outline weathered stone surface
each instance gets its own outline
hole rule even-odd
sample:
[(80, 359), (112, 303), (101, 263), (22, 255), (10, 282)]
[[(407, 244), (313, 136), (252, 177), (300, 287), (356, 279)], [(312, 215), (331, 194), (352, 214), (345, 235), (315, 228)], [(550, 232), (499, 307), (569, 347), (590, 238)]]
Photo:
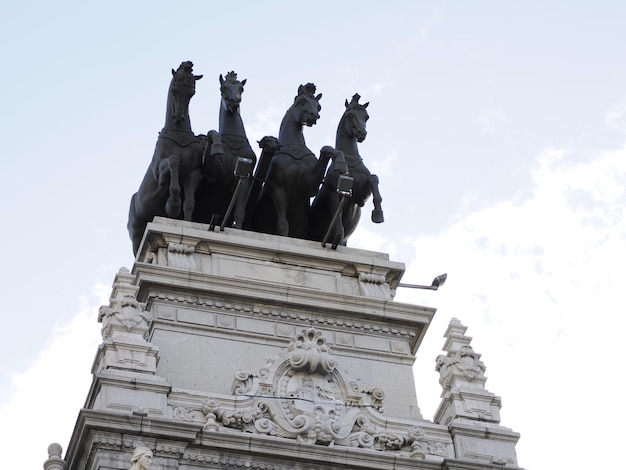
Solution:
[(197, 223), (158, 219), (149, 224), (131, 272), (122, 268), (116, 277), (109, 304), (100, 310), (104, 338), (93, 365), (94, 380), (70, 442), (65, 460), (49, 470), (127, 469), (135, 447), (148, 447), (155, 457), (151, 469), (253, 468), (258, 469), (449, 469), (468, 470), (516, 468), (515, 444), (519, 435), (499, 425), (499, 399), (485, 390), (484, 366), (459, 321), (453, 321), (446, 335), (446, 354), (438, 359), (444, 398), (434, 423), (422, 418), (417, 404), (412, 367), (416, 352), (435, 312), (432, 308), (393, 302), (393, 294), (405, 267), (388, 259), (387, 255), (339, 246), (336, 251), (322, 248), (318, 243), (229, 229), (216, 233)]
[(520, 435), (500, 425), (501, 399), (485, 389), (486, 378), (484, 374), (486, 367), (480, 359), (481, 355), (475, 352), (470, 345), (472, 338), (465, 335), (467, 328), (453, 317), (445, 334), (446, 341), (444, 345), (447, 355), (440, 355), (436, 361), (436, 369), (440, 374), (440, 383), (442, 387), (442, 400), (435, 414), (435, 422), (448, 426), (453, 437), (457, 458), (503, 465), (517, 465), (515, 447)]

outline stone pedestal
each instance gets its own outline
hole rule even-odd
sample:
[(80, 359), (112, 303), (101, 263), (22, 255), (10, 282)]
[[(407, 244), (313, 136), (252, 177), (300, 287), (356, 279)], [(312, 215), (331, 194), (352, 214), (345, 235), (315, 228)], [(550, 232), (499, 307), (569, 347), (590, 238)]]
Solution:
[[(127, 469), (134, 447), (145, 446), (154, 451), (153, 469), (257, 468), (262, 469), (384, 469), (501, 468), (503, 455), (509, 468), (517, 463), (499, 448), (477, 452), (474, 443), (485, 439), (484, 424), (472, 418), (489, 415), (497, 428), (499, 399), (470, 390), (466, 391), (456, 375), (435, 422), (424, 420), (417, 404), (412, 366), (416, 353), (436, 310), (392, 301), (405, 267), (391, 260), (384, 254), (342, 247), (335, 250), (321, 247), (319, 243), (234, 230), (209, 231), (207, 225), (157, 218), (147, 228), (132, 271), (122, 269), (116, 277), (109, 305), (100, 310), (103, 338), (93, 366), (94, 381), (84, 408), (81, 412), (65, 459), (68, 470)], [(457, 405), (473, 400), (480, 404), (462, 414)]]

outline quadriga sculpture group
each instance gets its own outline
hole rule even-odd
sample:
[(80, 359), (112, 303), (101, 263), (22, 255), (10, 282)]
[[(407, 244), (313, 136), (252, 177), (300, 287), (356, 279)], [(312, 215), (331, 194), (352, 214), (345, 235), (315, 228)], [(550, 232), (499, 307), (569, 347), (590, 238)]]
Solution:
[[(218, 131), (213, 130), (204, 135), (194, 135), (189, 118), (189, 103), (195, 92), (195, 84), (203, 75), (193, 75), (193, 64), (187, 60), (174, 70), (168, 92), (165, 124), (158, 137), (152, 161), (137, 192), (131, 198), (128, 227), (135, 255), (138, 250), (146, 225), (157, 215), (286, 236), (344, 245), (359, 221), (360, 209), (372, 194), (374, 205), (372, 221), (376, 223), (384, 222), (377, 177), (369, 172), (359, 154), (357, 144), (366, 139), (367, 103), (360, 105), (358, 93), (345, 103), (346, 109), (339, 123), (335, 146), (322, 146), (319, 159), (305, 144), (303, 126), (313, 126), (319, 118), (321, 94), (316, 95), (316, 86), (310, 83), (299, 87), (293, 104), (286, 112), (280, 126), (278, 138), (267, 136), (259, 141), (261, 151), (259, 162), (247, 138), (240, 111), (240, 104), (246, 80), (238, 81), (235, 71), (219, 77), (221, 96)], [(348, 191), (340, 181), (351, 181)], [(239, 165), (250, 171), (241, 171)]]

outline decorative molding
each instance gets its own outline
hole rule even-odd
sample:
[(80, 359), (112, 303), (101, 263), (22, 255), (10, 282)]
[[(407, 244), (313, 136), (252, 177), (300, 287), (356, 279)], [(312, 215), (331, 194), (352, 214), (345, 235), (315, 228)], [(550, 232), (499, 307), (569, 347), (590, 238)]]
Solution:
[(373, 273), (360, 272), (358, 275), (358, 281), (361, 294), (366, 297), (392, 301), (396, 291), (391, 290), (385, 275)]
[(383, 322), (343, 319), (329, 316), (302, 311), (290, 311), (267, 307), (261, 307), (235, 302), (226, 302), (210, 299), (204, 299), (194, 296), (187, 296), (179, 294), (169, 294), (160, 293), (151, 294), (147, 300), (148, 304), (161, 301), (192, 307), (208, 308), (212, 311), (222, 310), (235, 313), (240, 312), (245, 312), (260, 316), (274, 319), (279, 318), (287, 320), (301, 320), (308, 323), (319, 325), (327, 325), (331, 327), (339, 327), (351, 329), (361, 332), (383, 333), (401, 338), (413, 339), (416, 333), (407, 329), (384, 326)]
[(183, 243), (167, 242), (167, 266), (179, 269), (184, 269), (192, 271), (196, 271), (198, 270), (196, 261), (194, 256), (195, 250), (195, 246)]
[[(203, 430), (209, 432), (236, 431), (296, 440), (299, 444), (356, 447), (385, 452), (391, 451), (417, 459), (424, 459), (427, 454), (441, 458), (453, 455), (451, 441), (445, 442), (434, 439), (416, 423), (400, 423), (387, 419), (383, 414), (384, 390), (374, 387), (365, 388), (339, 369), (338, 362), (322, 333), (314, 328), (308, 328), (295, 335), (286, 349), (256, 373), (249, 370), (239, 370), (234, 374), (233, 397), (211, 396), (204, 399), (201, 409), (205, 419)], [(188, 406), (176, 408), (173, 414), (174, 418), (186, 421), (195, 420), (194, 409)]]

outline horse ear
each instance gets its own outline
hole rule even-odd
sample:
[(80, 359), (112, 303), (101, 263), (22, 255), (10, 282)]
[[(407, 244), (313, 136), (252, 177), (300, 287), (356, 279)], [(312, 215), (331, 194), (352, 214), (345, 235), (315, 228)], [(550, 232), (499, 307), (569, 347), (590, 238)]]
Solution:
[(194, 80), (196, 80), (196, 81), (201, 79), (204, 76), (202, 75), (194, 75), (193, 78), (194, 76)]
[(222, 74), (220, 74), (219, 77), (220, 85), (223, 85), (224, 84), (224, 80)]
[(349, 104), (348, 100), (346, 98), (345, 103), (345, 107), (348, 108)]
[(245, 85), (247, 81), (247, 79), (245, 79), (241, 81), (241, 85), (244, 86), (245, 86)]
[(315, 98), (316, 101), (320, 101), (321, 97), (322, 99), (322, 94), (320, 94), (322, 93), (318, 94)]
[(172, 76), (175, 76), (176, 74), (175, 70), (172, 68), (171, 70)]
[(369, 104), (369, 102), (368, 102), (364, 104), (363, 107), (363, 108), (367, 108)]

